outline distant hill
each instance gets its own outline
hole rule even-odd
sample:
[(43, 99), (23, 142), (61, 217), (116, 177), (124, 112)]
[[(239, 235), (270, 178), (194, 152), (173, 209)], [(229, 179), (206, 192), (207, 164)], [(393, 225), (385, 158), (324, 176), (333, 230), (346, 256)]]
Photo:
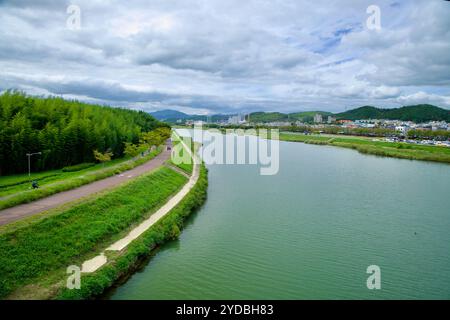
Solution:
[[(187, 120), (202, 121), (206, 121), (209, 116), (203, 115), (191, 115), (181, 112), (174, 110), (167, 109), (159, 111), (149, 113), (158, 120), (170, 123), (176, 123), (179, 119), (183, 122)], [(218, 114), (210, 116), (211, 121), (215, 122), (218, 121), (228, 119), (229, 115)]]
[(283, 121), (287, 121), (288, 116), (285, 114), (277, 112), (273, 112), (269, 113), (265, 112), (255, 112), (250, 114), (250, 121), (258, 123), (259, 122), (266, 122)]
[(189, 117), (189, 115), (179, 111), (166, 109), (167, 110), (162, 110), (154, 112), (151, 112), (150, 115), (151, 115), (155, 118), (162, 121), (170, 119), (185, 119)]
[(417, 123), (432, 121), (445, 121), (450, 122), (450, 110), (443, 109), (429, 104), (417, 105), (405, 106), (400, 108), (386, 109), (378, 108), (371, 106), (365, 106), (334, 115), (339, 119), (354, 120), (361, 119), (385, 119), (409, 121), (413, 121)]

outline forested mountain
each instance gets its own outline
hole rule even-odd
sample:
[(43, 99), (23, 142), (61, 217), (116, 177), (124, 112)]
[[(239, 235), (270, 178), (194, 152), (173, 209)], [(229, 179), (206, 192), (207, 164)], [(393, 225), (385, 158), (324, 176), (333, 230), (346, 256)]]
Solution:
[(287, 120), (287, 114), (285, 114), (277, 112), (255, 112), (250, 114), (250, 121), (255, 123), (262, 122), (266, 122), (283, 121)]
[(125, 142), (137, 143), (141, 132), (146, 132), (163, 125), (147, 113), (83, 103), (76, 101), (70, 101), (54, 97), (48, 98), (32, 97), (16, 91), (8, 91), (0, 95), (0, 174), (22, 173), (27, 171), (27, 160), (26, 153), (33, 152), (42, 152), (42, 156), (34, 156), (32, 163), (33, 170), (56, 169), (64, 166), (94, 161), (93, 150), (105, 151), (110, 150), (117, 157), (122, 157)]
[(172, 120), (185, 119), (189, 118), (189, 115), (179, 111), (167, 109), (166, 110), (162, 110), (150, 113), (152, 116), (159, 120), (163, 121), (168, 120)]
[(446, 110), (432, 105), (423, 104), (419, 105), (404, 106), (400, 108), (386, 109), (378, 108), (370, 106), (366, 106), (347, 111), (336, 115), (338, 119), (356, 120), (359, 119), (388, 119), (395, 120), (412, 121), (417, 123), (430, 121), (434, 120), (439, 121), (445, 121), (450, 122), (450, 110)]
[(209, 119), (212, 121), (219, 121), (229, 119), (230, 115), (217, 114), (209, 116), (205, 115), (192, 115), (177, 111), (168, 109), (164, 110), (149, 113), (154, 117), (159, 120), (169, 123), (175, 123), (180, 120), (183, 122), (186, 120), (201, 121), (206, 121)]

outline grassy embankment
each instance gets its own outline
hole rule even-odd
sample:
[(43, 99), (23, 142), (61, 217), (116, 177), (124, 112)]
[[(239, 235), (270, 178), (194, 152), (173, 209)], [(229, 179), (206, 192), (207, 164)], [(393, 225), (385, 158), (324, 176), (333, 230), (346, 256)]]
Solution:
[(199, 180), (184, 199), (164, 217), (120, 253), (108, 256), (108, 264), (92, 274), (83, 275), (81, 279), (81, 290), (70, 290), (65, 288), (56, 295), (56, 299), (85, 299), (98, 297), (108, 288), (112, 286), (116, 281), (133, 272), (143, 259), (147, 257), (159, 246), (165, 242), (177, 238), (184, 224), (184, 220), (194, 211), (200, 207), (204, 202), (206, 198), (208, 181), (207, 178), (207, 170), (204, 165), (201, 165)]
[(97, 164), (75, 172), (76, 168), (69, 168), (36, 173), (32, 174), (32, 179), (38, 181), (40, 189), (30, 189), (29, 176), (24, 174), (18, 175), (0, 177), (0, 210), (20, 204), (30, 202), (60, 192), (69, 190), (131, 169), (152, 159), (162, 151), (162, 146), (145, 156), (134, 159), (116, 159), (104, 164)]
[[(49, 298), (65, 285), (66, 269), (69, 265), (80, 265), (84, 261), (93, 257), (110, 244), (122, 237), (140, 222), (147, 218), (163, 204), (186, 183), (187, 178), (169, 168), (161, 167), (155, 171), (132, 180), (124, 185), (91, 197), (82, 202), (67, 208), (57, 209), (47, 213), (44, 217), (39, 220), (21, 221), (16, 224), (7, 225), (0, 228), (0, 298), (10, 295), (10, 298)], [(176, 235), (177, 226), (164, 231), (171, 235)]]
[(359, 137), (345, 137), (326, 135), (309, 135), (290, 133), (280, 133), (280, 140), (284, 141), (301, 142), (312, 144), (337, 146), (354, 149), (362, 153), (366, 154), (407, 159), (416, 160), (432, 161), (439, 162), (450, 163), (450, 148), (437, 146), (418, 145), (405, 143), (394, 143), (382, 141), (374, 141), (373, 138)]

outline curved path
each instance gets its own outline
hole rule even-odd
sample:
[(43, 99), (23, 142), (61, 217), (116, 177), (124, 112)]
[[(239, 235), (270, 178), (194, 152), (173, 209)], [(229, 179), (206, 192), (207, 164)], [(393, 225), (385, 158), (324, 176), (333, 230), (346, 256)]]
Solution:
[[(193, 172), (188, 181), (179, 192), (169, 199), (163, 206), (135, 228), (131, 230), (129, 234), (123, 238), (117, 241), (107, 248), (105, 251), (120, 251), (129, 245), (132, 241), (136, 239), (146, 231), (153, 225), (172, 210), (189, 192), (194, 187), (198, 180), (200, 169), (200, 161), (191, 151), (181, 139), (180, 141), (188, 152), (193, 160)], [(101, 254), (83, 263), (81, 268), (81, 272), (86, 273), (94, 272), (107, 263), (107, 258), (104, 251)]]
[[(151, 160), (130, 170), (124, 172), (118, 175), (116, 175), (100, 180), (91, 183), (77, 188), (62, 192), (25, 204), (20, 205), (5, 209), (0, 211), (0, 226), (19, 220), (26, 217), (34, 215), (59, 206), (78, 199), (116, 186), (126, 181), (131, 178), (134, 178), (152, 170), (164, 164), (164, 162), (170, 158), (171, 151), (166, 147), (161, 153)], [(171, 143), (168, 144), (170, 147)]]

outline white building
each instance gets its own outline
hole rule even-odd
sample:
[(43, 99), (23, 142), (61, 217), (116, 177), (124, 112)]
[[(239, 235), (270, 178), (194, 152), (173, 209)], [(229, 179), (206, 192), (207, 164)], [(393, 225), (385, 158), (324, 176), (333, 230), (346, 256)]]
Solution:
[(395, 130), (405, 135), (407, 132), (409, 128), (406, 126), (397, 126), (396, 125)]
[(320, 114), (315, 114), (314, 119), (314, 123), (322, 123), (323, 119), (322, 120), (322, 115)]
[(245, 117), (244, 115), (238, 114), (239, 115), (235, 115), (228, 118), (228, 124), (236, 125), (246, 123)]

